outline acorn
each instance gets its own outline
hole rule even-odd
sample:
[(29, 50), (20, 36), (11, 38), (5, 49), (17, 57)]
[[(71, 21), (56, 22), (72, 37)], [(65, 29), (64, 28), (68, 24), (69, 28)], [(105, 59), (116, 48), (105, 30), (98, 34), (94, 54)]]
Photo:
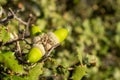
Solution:
[[(33, 63), (38, 62), (42, 57), (43, 56), (44, 56), (46, 52), (50, 51), (51, 48), (57, 44), (61, 43), (67, 36), (68, 35), (68, 31), (66, 29), (62, 28), (60, 29), (59, 29), (53, 32), (50, 32), (46, 34), (39, 36), (34, 37), (33, 42), (34, 43), (33, 46), (29, 52), (28, 57), (28, 62)], [(47, 37), (47, 41), (49, 42), (41, 42), (38, 40), (46, 41), (46, 37)]]
[(38, 45), (37, 44), (33, 45), (33, 46), (29, 52), (28, 57), (28, 61), (26, 62), (34, 63), (39, 61), (45, 53), (45, 52), (44, 48), (42, 44)]
[[(50, 33), (45, 34), (45, 39), (47, 36), (47, 39), (48, 37), (47, 42), (43, 42), (44, 47), (45, 45), (45, 50), (49, 51), (53, 46), (57, 46), (59, 44), (67, 37), (68, 33), (68, 31), (66, 29), (62, 28), (60, 29), (59, 29), (53, 32), (48, 32)], [(44, 35), (43, 37), (43, 41), (47, 41), (44, 39)]]
[(53, 32), (56, 36), (58, 39), (60, 43), (66, 38), (68, 34), (68, 30), (64, 28), (60, 28), (62, 29), (59, 29)]

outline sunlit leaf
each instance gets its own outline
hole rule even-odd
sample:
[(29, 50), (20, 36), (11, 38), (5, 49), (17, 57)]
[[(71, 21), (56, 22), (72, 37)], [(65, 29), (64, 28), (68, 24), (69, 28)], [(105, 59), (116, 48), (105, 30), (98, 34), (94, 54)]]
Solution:
[(24, 78), (14, 75), (9, 75), (5, 74), (7, 75), (2, 79), (5, 80), (24, 80)]
[(0, 0), (0, 5), (3, 5), (7, 3), (7, 0)]
[(75, 80), (81, 80), (82, 78), (82, 77), (86, 75), (86, 68), (87, 70), (86, 65), (81, 66), (83, 65), (80, 66), (77, 66), (75, 69), (74, 74), (73, 72), (72, 79)]
[(79, 55), (77, 55), (79, 60), (81, 64), (83, 64), (82, 61), (82, 49), (81, 51), (78, 47), (77, 50), (77, 54)]
[(120, 34), (120, 22), (117, 24), (116, 33)]
[(120, 75), (120, 69), (116, 68), (114, 72), (114, 76), (115, 80), (119, 80), (120, 78), (119, 73)]
[(0, 37), (3, 42), (7, 42), (10, 38), (10, 35), (8, 31), (6, 30), (4, 29), (6, 28), (2, 28), (0, 35)]
[(20, 73), (20, 74), (24, 73), (24, 71), (23, 66), (19, 64), (17, 60), (16, 60), (13, 52), (2, 52), (1, 54), (0, 52), (0, 56), (1, 60), (0, 58), (0, 63), (3, 63), (4, 66), (16, 73)]
[(44, 72), (42, 71), (43, 65), (43, 63), (38, 63), (36, 66), (31, 69), (30, 70), (28, 76), (27, 76), (23, 79), (28, 80), (38, 80), (39, 79), (39, 75), (40, 75)]

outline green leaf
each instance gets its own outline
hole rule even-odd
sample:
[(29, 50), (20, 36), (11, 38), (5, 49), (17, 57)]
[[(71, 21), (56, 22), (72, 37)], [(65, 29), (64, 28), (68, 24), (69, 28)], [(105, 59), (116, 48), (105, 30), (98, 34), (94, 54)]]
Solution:
[(39, 28), (43, 31), (47, 25), (47, 24), (46, 20), (42, 19), (38, 19), (36, 22), (37, 25), (41, 27)]
[(83, 53), (81, 49), (77, 48), (77, 52), (78, 56), (77, 54), (79, 60), (81, 64), (83, 64), (82, 61), (82, 53)]
[(120, 35), (115, 35), (114, 39), (117, 46), (118, 45), (120, 47), (119, 43), (120, 41)]
[(7, 75), (2, 79), (5, 80), (24, 80), (24, 78), (14, 75)]
[(23, 79), (28, 80), (39, 80), (39, 75), (43, 73), (42, 69), (43, 67), (43, 63), (38, 63), (37, 65), (30, 70), (28, 76), (27, 76)]
[(10, 35), (8, 31), (4, 28), (1, 29), (0, 37), (3, 42), (7, 42), (10, 38)]
[(3, 60), (3, 56), (0, 51), (0, 62), (4, 61)]
[(0, 0), (0, 5), (5, 5), (7, 2), (7, 0)]
[(90, 22), (87, 18), (83, 23), (84, 33), (87, 35), (91, 35), (92, 34), (90, 26)]
[(86, 75), (86, 68), (87, 70), (86, 65), (83, 66), (82, 64), (81, 66), (77, 66), (75, 69), (74, 74), (73, 72), (72, 79), (75, 80), (81, 80), (82, 78), (82, 77)]
[(39, 26), (32, 25), (30, 29), (30, 32), (31, 36), (36, 36), (40, 34), (41, 34), (41, 30)]
[(24, 73), (24, 70), (22, 65), (18, 64), (18, 61), (16, 60), (13, 52), (2, 52), (1, 54), (0, 52), (0, 56), (1, 60), (0, 58), (0, 63), (3, 63), (5, 67), (6, 67), (16, 73), (20, 73), (20, 74)]
[(119, 34), (120, 34), (120, 22), (118, 23), (117, 24), (116, 33)]

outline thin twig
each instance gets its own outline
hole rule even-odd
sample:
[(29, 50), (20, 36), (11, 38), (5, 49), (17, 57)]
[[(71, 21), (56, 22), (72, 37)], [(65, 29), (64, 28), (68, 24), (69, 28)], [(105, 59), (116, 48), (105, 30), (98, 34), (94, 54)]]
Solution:
[[(16, 41), (16, 45), (17, 51), (21, 57), (22, 54), (21, 53), (21, 48), (19, 42), (20, 41)], [(16, 39), (19, 38), (17, 34), (14, 32), (13, 34)]]
[(26, 25), (27, 27), (28, 23), (24, 21), (20, 18), (16, 16), (15, 12), (10, 8), (9, 9), (10, 12), (9, 12), (7, 17), (0, 20), (0, 24), (3, 24), (9, 21), (10, 19), (14, 18), (18, 21), (24, 25)]
[(50, 54), (56, 47), (60, 45), (61, 44), (56, 44), (56, 45), (52, 47), (48, 53), (47, 52), (46, 57), (50, 55)]
[(29, 29), (30, 23), (32, 19), (32, 15), (30, 15), (28, 20), (27, 23), (25, 30), (25, 35), (30, 35)]
[(41, 62), (43, 62), (47, 60), (51, 53), (56, 47), (60, 45), (61, 44), (57, 44), (51, 48), (42, 59)]
[(13, 15), (10, 13), (8, 13), (8, 16), (0, 20), (0, 24), (4, 24), (8, 22), (9, 20), (13, 18)]
[(0, 18), (2, 16), (3, 12), (3, 8), (1, 6), (0, 8)]
[(17, 17), (11, 8), (9, 8), (10, 11), (16, 20), (17, 20), (21, 23), (27, 26), (28, 24), (28, 23), (24, 21), (20, 18)]
[[(11, 44), (17, 41), (23, 40), (23, 38), (16, 38), (18, 39), (14, 39), (9, 41), (5, 43), (2, 43), (0, 46), (4, 46), (10, 44)], [(27, 35), (29, 36), (25, 36), (25, 38), (29, 38), (31, 36)]]

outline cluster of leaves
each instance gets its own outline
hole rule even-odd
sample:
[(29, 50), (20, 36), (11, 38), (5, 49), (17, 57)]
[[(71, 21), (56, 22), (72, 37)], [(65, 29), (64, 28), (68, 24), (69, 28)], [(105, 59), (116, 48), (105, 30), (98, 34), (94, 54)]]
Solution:
[[(18, 14), (22, 19), (26, 20), (28, 17), (29, 13), (33, 14), (34, 18), (32, 22), (33, 23), (38, 26), (39, 26), (42, 31), (47, 31), (57, 29), (63, 27), (67, 28), (69, 31), (69, 35), (66, 41), (64, 41), (61, 45), (63, 46), (58, 47), (52, 54), (50, 58), (44, 64), (40, 62), (37, 66), (32, 69), (30, 69), (34, 71), (29, 71), (28, 77), (19, 77), (26, 79), (35, 80), (34, 75), (39, 76), (37, 71), (38, 68), (39, 70), (39, 74), (42, 74), (39, 79), (51, 79), (60, 80), (65, 79), (63, 80), (71, 79), (78, 80), (82, 78), (84, 80), (84, 79), (93, 80), (103, 80), (107, 79), (112, 80), (119, 80), (120, 78), (119, 73), (120, 75), (120, 62), (119, 64), (120, 57), (120, 53), (119, 55), (120, 49), (120, 21), (119, 23), (120, 17), (120, 9), (119, 4), (120, 6), (120, 1), (118, 0), (108, 0), (104, 1), (98, 0), (59, 0), (29, 0), (29, 2), (24, 0), (13, 0), (13, 3), (9, 4), (11, 0), (1, 0), (0, 3), (3, 7), (7, 9), (9, 7), (16, 9), (20, 8), (20, 13)], [(6, 58), (5, 55), (9, 56), (11, 56), (12, 57), (7, 59), (9, 59), (11, 64), (8, 64), (4, 66), (9, 66), (10, 70), (14, 62), (16, 63), (17, 67), (20, 67), (20, 70), (22, 70), (21, 66), (15, 61), (11, 54), (13, 54), (12, 52), (8, 52), (11, 53), (9, 55), (5, 52), (0, 52), (6, 54), (0, 54), (2, 56), (3, 56), (0, 60), (1, 62), (3, 57), (6, 62)], [(4, 43), (5, 42), (9, 40), (9, 36), (7, 37), (3, 35), (9, 35), (4, 28), (2, 31), (0, 28), (0, 39), (2, 39)], [(10, 20), (8, 27), (12, 30), (17, 32), (18, 21), (13, 20), (11, 22)], [(16, 76), (8, 75), (4, 73), (4, 76), (9, 77), (15, 79), (19, 78)], [(14, 47), (12, 46), (6, 46), (2, 49), (7, 51), (9, 47)], [(21, 45), (25, 50), (25, 43), (21, 41)], [(87, 76), (83, 77), (86, 73), (87, 70)], [(22, 24), (21, 29), (24, 29)], [(39, 66), (43, 64), (43, 67)], [(1, 74), (0, 77), (4, 77)], [(88, 69), (85, 67), (89, 67)], [(27, 52), (26, 50), (23, 51)]]

